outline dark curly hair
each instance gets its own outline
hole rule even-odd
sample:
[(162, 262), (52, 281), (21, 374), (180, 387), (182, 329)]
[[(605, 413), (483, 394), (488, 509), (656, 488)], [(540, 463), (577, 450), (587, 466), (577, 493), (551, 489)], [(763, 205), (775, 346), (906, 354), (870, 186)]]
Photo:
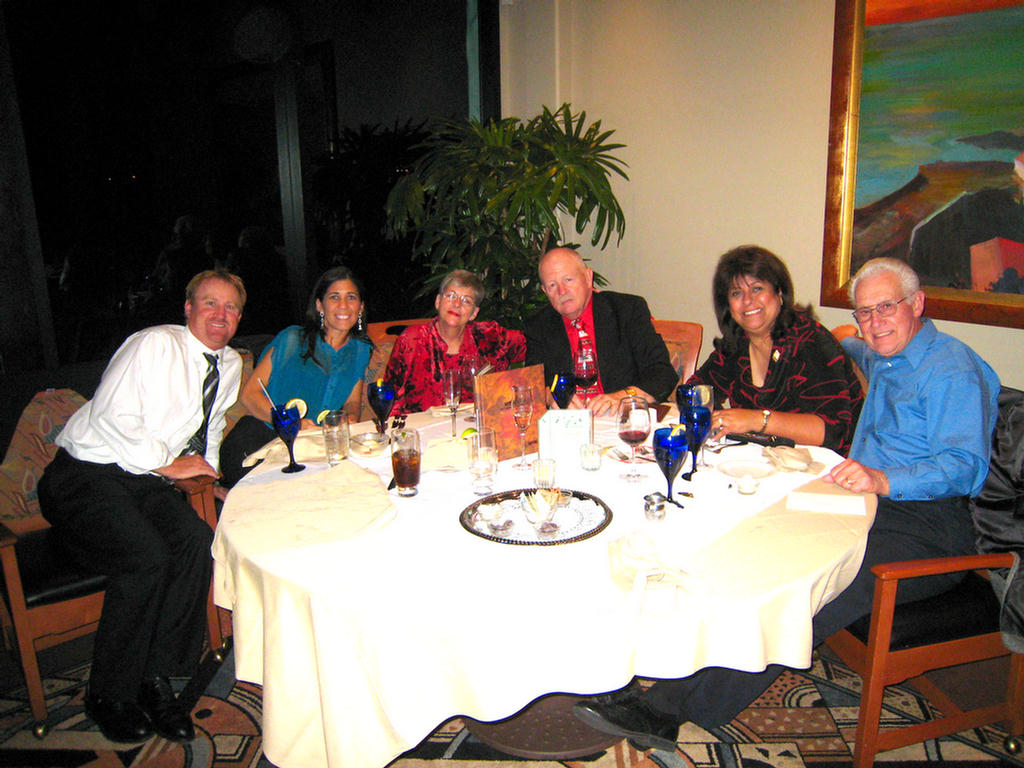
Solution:
[(729, 306), (729, 292), (737, 280), (749, 277), (757, 279), (773, 286), (781, 301), (781, 309), (772, 331), (773, 337), (778, 337), (794, 323), (797, 312), (811, 313), (811, 308), (795, 305), (792, 279), (785, 264), (771, 251), (757, 245), (743, 245), (732, 249), (721, 256), (715, 271), (712, 284), (712, 296), (715, 313), (722, 334), (721, 343), (724, 353), (731, 354), (738, 349), (745, 335), (743, 330), (732, 317)]
[[(317, 340), (325, 338), (316, 304), (318, 300), (322, 302), (332, 284), (338, 281), (350, 280), (356, 287), (365, 309), (367, 305), (363, 283), (347, 267), (338, 266), (330, 268), (320, 275), (313, 287), (306, 308), (301, 335), (304, 348), (301, 359), (312, 359), (317, 365), (326, 370), (324, 363), (315, 356)], [(366, 314), (364, 310), (363, 319), (363, 331), (353, 327), (350, 333), (351, 337), (373, 346), (372, 342), (366, 332)]]

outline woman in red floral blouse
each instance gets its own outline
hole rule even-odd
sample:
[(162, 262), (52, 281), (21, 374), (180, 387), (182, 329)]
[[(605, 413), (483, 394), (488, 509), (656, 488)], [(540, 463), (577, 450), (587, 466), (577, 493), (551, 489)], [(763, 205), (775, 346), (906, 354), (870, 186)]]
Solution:
[[(438, 317), (432, 322), (406, 329), (396, 341), (385, 374), (385, 379), (395, 387), (396, 394), (393, 414), (403, 414), (421, 411), (444, 403), (442, 391), (443, 371), (454, 368), (464, 371), (473, 357), (479, 366), (490, 363), (494, 370), (504, 370), (525, 359), (525, 335), (520, 331), (507, 329), (492, 321), (474, 322), (485, 293), (483, 283), (477, 275), (465, 270), (455, 270), (444, 277), (435, 301)], [(461, 402), (473, 402), (472, 380), (464, 375)]]
[[(712, 283), (713, 302), (722, 336), (714, 341), (715, 349), (687, 383), (703, 383), (713, 385), (716, 410), (712, 413), (712, 429), (714, 433), (759, 432), (788, 437), (801, 444), (824, 445), (844, 455), (848, 453), (864, 396), (852, 362), (829, 331), (815, 320), (810, 309), (794, 305), (792, 280), (785, 265), (777, 256), (762, 247), (749, 245), (734, 248), (720, 258)], [(722, 408), (727, 400), (731, 408)]]

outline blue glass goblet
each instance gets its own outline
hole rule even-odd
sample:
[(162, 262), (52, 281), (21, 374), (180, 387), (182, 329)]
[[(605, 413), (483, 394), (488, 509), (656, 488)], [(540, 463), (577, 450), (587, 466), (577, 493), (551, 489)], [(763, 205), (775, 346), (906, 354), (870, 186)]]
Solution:
[(370, 383), (367, 388), (367, 401), (375, 416), (374, 420), (378, 433), (384, 435), (387, 421), (394, 404), (395, 394), (393, 386), (379, 379)]
[(684, 426), (689, 449), (693, 457), (692, 471), (683, 475), (685, 479), (689, 480), (697, 469), (697, 463), (698, 453), (709, 435), (711, 426), (711, 412), (709, 408), (699, 405), (691, 406), (681, 413), (681, 422)]
[(688, 444), (685, 432), (677, 427), (663, 427), (655, 430), (653, 440), (653, 448), (656, 461), (667, 481), (667, 498), (672, 503), (682, 507), (672, 496), (672, 486), (675, 478), (685, 460), (688, 450)]
[(551, 390), (553, 397), (559, 408), (564, 409), (568, 407), (576, 391), (576, 379), (574, 373), (563, 372), (554, 374)]
[(271, 410), (271, 420), (276, 431), (288, 448), (289, 456), (289, 464), (281, 471), (285, 473), (292, 473), (304, 470), (306, 466), (296, 463), (294, 456), (294, 442), (301, 426), (301, 419), (297, 406), (289, 408), (283, 405), (275, 405)]

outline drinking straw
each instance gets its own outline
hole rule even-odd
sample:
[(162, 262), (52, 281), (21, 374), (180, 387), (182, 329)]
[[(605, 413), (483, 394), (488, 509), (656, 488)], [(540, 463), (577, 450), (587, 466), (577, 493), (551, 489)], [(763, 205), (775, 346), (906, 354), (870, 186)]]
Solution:
[(275, 406), (274, 402), (261, 379), (257, 376), (257, 380), (264, 394), (270, 403), (272, 410)]

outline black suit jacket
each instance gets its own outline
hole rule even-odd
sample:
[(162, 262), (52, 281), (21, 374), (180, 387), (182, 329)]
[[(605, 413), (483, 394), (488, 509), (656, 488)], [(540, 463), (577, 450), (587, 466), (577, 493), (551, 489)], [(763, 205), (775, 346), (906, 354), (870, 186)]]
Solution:
[[(594, 292), (592, 299), (596, 348), (599, 373), (605, 392), (613, 392), (632, 385), (642, 389), (660, 402), (667, 399), (678, 382), (678, 376), (671, 364), (666, 346), (653, 327), (647, 303), (642, 297), (608, 291)], [(527, 343), (526, 365), (544, 364), (546, 382), (550, 382), (555, 372), (572, 372), (571, 346), (561, 317), (549, 304), (526, 323), (525, 331)]]

